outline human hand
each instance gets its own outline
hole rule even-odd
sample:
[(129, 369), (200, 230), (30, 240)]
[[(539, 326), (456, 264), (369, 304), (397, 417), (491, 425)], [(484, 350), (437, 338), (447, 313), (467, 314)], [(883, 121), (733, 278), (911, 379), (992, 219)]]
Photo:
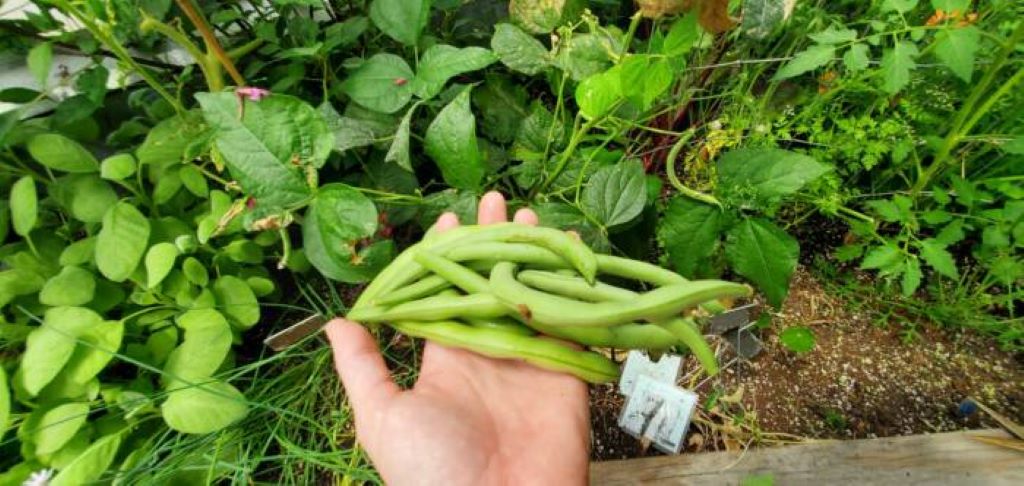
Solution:
[[(360, 324), (337, 318), (326, 325), (337, 369), (354, 412), (357, 439), (388, 484), (581, 484), (587, 480), (589, 448), (589, 410), (586, 384), (573, 376), (544, 370), (520, 361), (491, 359), (466, 350), (426, 342), (418, 380), (411, 390), (402, 390), (394, 383), (372, 335)], [(482, 198), (478, 210), (478, 224), (492, 224), (508, 221), (505, 199), (493, 191)], [(434, 227), (443, 232), (460, 224), (453, 213), (444, 213)], [(529, 209), (521, 209), (514, 215), (514, 222), (537, 225), (537, 215)]]

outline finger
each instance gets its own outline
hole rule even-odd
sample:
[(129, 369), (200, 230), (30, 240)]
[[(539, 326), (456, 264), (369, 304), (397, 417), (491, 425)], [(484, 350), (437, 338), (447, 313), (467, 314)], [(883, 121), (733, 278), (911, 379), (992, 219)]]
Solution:
[(481, 199), (479, 203), (477, 220), (478, 224), (485, 225), (489, 224), (502, 223), (507, 221), (507, 209), (505, 199), (500, 192), (492, 191), (485, 194)]
[(343, 319), (334, 319), (327, 324), (326, 332), (332, 347), (336, 368), (351, 404), (357, 414), (362, 410), (373, 410), (375, 406), (400, 391), (398, 387), (393, 381), (372, 335), (362, 325)]
[(452, 212), (445, 212), (439, 216), (439, 217), (433, 228), (433, 231), (439, 233), (458, 227), (460, 223), (456, 214)]
[(539, 224), (539, 219), (536, 213), (532, 210), (528, 208), (524, 208), (517, 210), (514, 216), (513, 221), (517, 223), (535, 226)]

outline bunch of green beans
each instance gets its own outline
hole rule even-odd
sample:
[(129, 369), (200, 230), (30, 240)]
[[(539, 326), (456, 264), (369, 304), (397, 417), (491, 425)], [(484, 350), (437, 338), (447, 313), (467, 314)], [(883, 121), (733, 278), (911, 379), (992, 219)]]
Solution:
[[(691, 315), (699, 306), (706, 315), (724, 311), (721, 301), (750, 296), (749, 286), (717, 280), (690, 281), (673, 272), (645, 262), (595, 253), (572, 234), (555, 229), (507, 223), (485, 226), (462, 226), (441, 234), (428, 234), (424, 240), (403, 252), (368, 285), (346, 317), (368, 324), (387, 323), (405, 334), (499, 358), (523, 360), (538, 367), (570, 373), (591, 383), (614, 381), (618, 376), (618, 366), (601, 354), (569, 345), (662, 351), (678, 346), (689, 348), (709, 375), (718, 372), (716, 359)], [(603, 274), (653, 287), (643, 293), (597, 280)], [(540, 334), (570, 342), (545, 339)]]

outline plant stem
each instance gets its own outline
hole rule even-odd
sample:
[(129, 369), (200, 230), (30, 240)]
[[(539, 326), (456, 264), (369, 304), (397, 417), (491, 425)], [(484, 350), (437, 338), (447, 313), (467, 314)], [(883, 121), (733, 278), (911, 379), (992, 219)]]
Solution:
[(219, 42), (202, 13), (195, 9), (191, 0), (175, 0), (179, 7), (186, 15), (202, 37), (206, 46), (208, 54), (218, 60), (231, 77), (238, 87), (246, 86), (244, 78), (240, 75), (232, 61)]
[(185, 34), (169, 25), (144, 14), (144, 18), (139, 26), (143, 32), (154, 30), (184, 48), (195, 61), (203, 73), (210, 91), (219, 91), (223, 89), (224, 84), (220, 65), (214, 62), (210, 62), (211, 58), (200, 50)]

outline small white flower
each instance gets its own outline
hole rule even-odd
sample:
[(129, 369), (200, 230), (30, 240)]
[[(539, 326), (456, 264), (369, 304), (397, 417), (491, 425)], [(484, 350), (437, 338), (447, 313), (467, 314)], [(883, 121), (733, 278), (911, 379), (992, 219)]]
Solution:
[(709, 123), (709, 127), (713, 130), (721, 130), (723, 126), (722, 122), (719, 120), (715, 120)]
[(54, 474), (54, 470), (46, 468), (32, 473), (22, 484), (22, 486), (47, 486)]

